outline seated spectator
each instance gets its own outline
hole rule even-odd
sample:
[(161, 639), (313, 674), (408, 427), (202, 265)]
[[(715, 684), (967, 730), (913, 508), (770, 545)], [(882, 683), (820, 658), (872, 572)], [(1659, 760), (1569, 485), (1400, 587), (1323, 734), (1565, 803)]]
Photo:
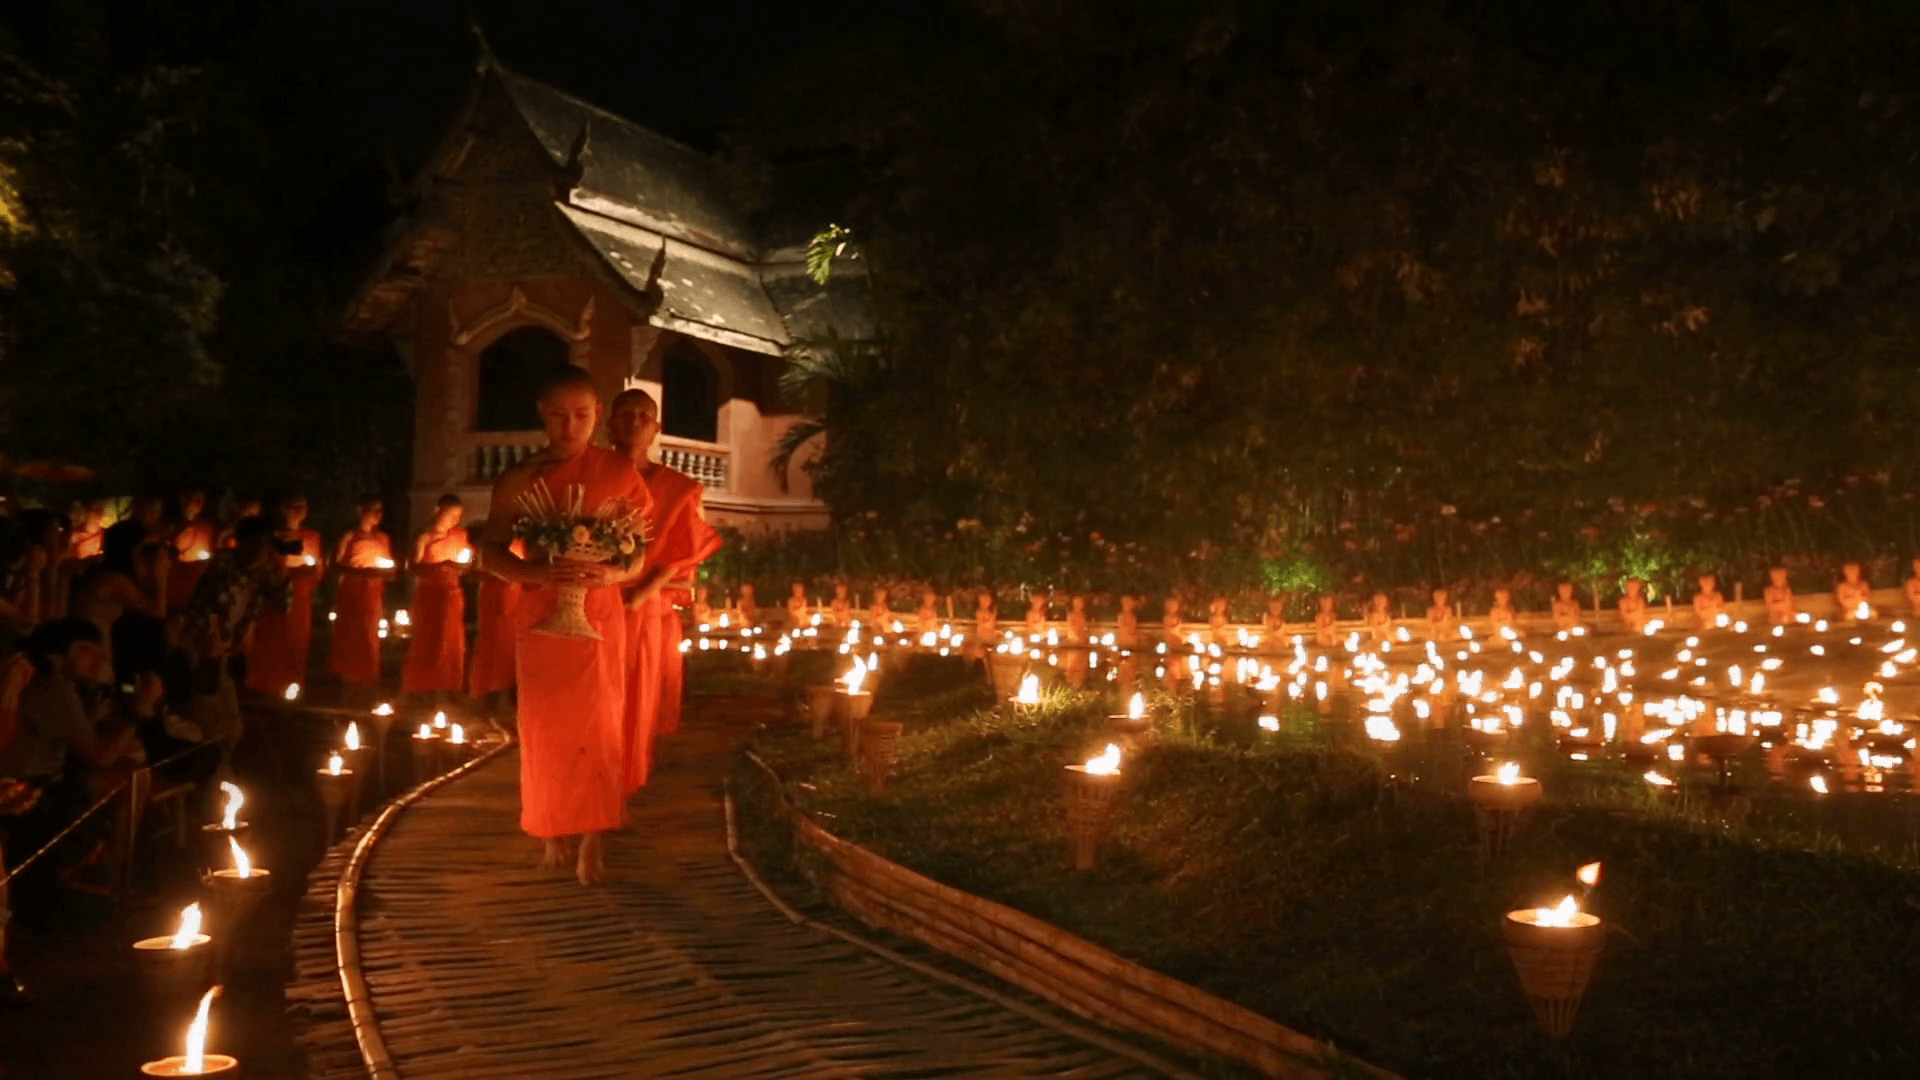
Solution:
[[(111, 678), (108, 654), (100, 629), (86, 619), (66, 618), (41, 625), (29, 637), (25, 647), (34, 675), (19, 694), (18, 719), (12, 745), (0, 760), (0, 775), (50, 784), (66, 779), (80, 779), (86, 792), (97, 796), (121, 780), (144, 757), (132, 728), (113, 715), (113, 702), (110, 698), (90, 709), (84, 701)], [(67, 754), (72, 754), (82, 767), (77, 776), (66, 769)]]
[(73, 614), (99, 626), (110, 648), (117, 683), (129, 687), (141, 672), (157, 670), (165, 657), (163, 627), (168, 561), (152, 557), (147, 525), (137, 521), (120, 522), (106, 530), (100, 562), (88, 568), (74, 591)]

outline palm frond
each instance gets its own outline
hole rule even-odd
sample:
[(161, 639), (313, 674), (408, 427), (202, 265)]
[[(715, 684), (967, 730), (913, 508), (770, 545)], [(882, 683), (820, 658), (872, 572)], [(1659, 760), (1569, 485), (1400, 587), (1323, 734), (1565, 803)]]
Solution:
[(807, 443), (826, 434), (827, 426), (822, 418), (808, 418), (794, 422), (778, 439), (768, 465), (769, 471), (779, 484), (783, 493), (789, 490), (788, 474), (794, 455)]

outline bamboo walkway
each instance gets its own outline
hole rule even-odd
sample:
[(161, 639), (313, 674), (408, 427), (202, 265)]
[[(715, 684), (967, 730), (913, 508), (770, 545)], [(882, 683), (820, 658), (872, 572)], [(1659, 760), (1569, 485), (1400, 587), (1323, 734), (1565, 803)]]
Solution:
[[(609, 852), (610, 886), (588, 890), (534, 866), (535, 848), (518, 830), (517, 753), (506, 753), (435, 790), (402, 811), (373, 848), (358, 884), (357, 937), (373, 1017), (394, 1066), (380, 1080), (636, 1077), (1125, 1077), (1161, 1075), (1135, 1055), (1075, 1039), (1061, 1028), (877, 956), (841, 938), (784, 917), (729, 858), (721, 781), (732, 743), (746, 727), (737, 717), (710, 725), (697, 715), (670, 746), (652, 784), (633, 801), (633, 824)], [(332, 901), (344, 844), (316, 872), (295, 944), (299, 972), (288, 996), (305, 1025), (310, 1075), (321, 1080), (370, 1074), (355, 1045), (336, 969)]]

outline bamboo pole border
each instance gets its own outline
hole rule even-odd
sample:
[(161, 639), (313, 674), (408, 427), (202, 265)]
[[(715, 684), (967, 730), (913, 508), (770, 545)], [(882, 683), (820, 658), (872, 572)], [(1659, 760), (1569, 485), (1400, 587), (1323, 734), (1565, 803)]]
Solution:
[(1143, 1034), (1191, 1053), (1231, 1058), (1282, 1080), (1320, 1080), (1349, 1074), (1389, 1080), (1399, 1078), (1245, 1008), (1144, 967), (1041, 920), (927, 878), (829, 832), (788, 801), (781, 776), (763, 759), (749, 750), (745, 755), (770, 777), (782, 812), (803, 844), (824, 856), (837, 872), (827, 889), (837, 905), (864, 923), (899, 933), (975, 966), (1097, 1024)]
[(334, 933), (337, 968), (349, 1020), (360, 1056), (370, 1080), (400, 1080), (400, 1074), (381, 1035), (362, 967), (356, 921), (358, 889), (362, 872), (376, 845), (403, 811), (440, 787), (471, 772), (517, 745), (515, 739), (511, 738), (454, 769), (426, 781), (388, 802), (360, 837), (339, 877), (334, 904)]

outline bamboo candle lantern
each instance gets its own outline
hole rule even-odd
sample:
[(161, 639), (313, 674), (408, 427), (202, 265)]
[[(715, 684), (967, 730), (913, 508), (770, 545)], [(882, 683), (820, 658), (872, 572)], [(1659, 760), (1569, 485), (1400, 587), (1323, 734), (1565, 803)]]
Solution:
[[(1604, 943), (1605, 931), (1600, 917), (1579, 910), (1577, 900), (1570, 894), (1555, 907), (1520, 909), (1508, 912), (1503, 923), (1503, 936), (1522, 988), (1545, 1035), (1558, 1040), (1568, 1036)], [(1590, 864), (1581, 870), (1582, 880), (1591, 886), (1598, 876), (1599, 864)]]
[(325, 815), (323, 846), (331, 845), (341, 824), (343, 816), (352, 803), (358, 775), (352, 770), (345, 767), (344, 758), (339, 752), (329, 756), (328, 766), (315, 771)]
[(414, 778), (416, 783), (423, 782), (440, 773), (441, 740), (439, 735), (429, 723), (422, 723), (411, 737), (411, 756), (414, 767)]
[(153, 1006), (170, 1007), (172, 1003), (190, 1001), (211, 983), (213, 953), (210, 936), (200, 932), (202, 918), (200, 906), (196, 902), (183, 909), (178, 930), (173, 935), (152, 937), (135, 941), (132, 946), (137, 976)]
[(904, 726), (897, 721), (867, 719), (862, 722), (860, 739), (861, 755), (866, 767), (868, 791), (874, 795), (883, 791), (896, 755), (897, 745)]
[(1498, 767), (1495, 773), (1471, 777), (1468, 794), (1477, 811), (1484, 854), (1491, 859), (1502, 855), (1516, 831), (1523, 813), (1541, 798), (1542, 789), (1538, 779), (1520, 776), (1518, 764), (1509, 762)]
[(1119, 786), (1121, 753), (1118, 745), (1109, 743), (1104, 752), (1081, 764), (1065, 766), (1068, 802), (1067, 813), (1069, 827), (1075, 842), (1075, 868), (1082, 871), (1093, 869), (1097, 863), (1098, 850), (1108, 830)]
[(835, 699), (840, 690), (838, 686), (832, 683), (807, 686), (807, 705), (811, 726), (811, 734), (814, 739), (818, 740), (826, 737), (828, 725), (832, 719), (835, 706)]
[(395, 718), (395, 711), (390, 703), (380, 703), (371, 710), (371, 714), (374, 731), (374, 741), (373, 746), (378, 765), (378, 783), (382, 794), (387, 790), (388, 781), (388, 755), (389, 737)]

